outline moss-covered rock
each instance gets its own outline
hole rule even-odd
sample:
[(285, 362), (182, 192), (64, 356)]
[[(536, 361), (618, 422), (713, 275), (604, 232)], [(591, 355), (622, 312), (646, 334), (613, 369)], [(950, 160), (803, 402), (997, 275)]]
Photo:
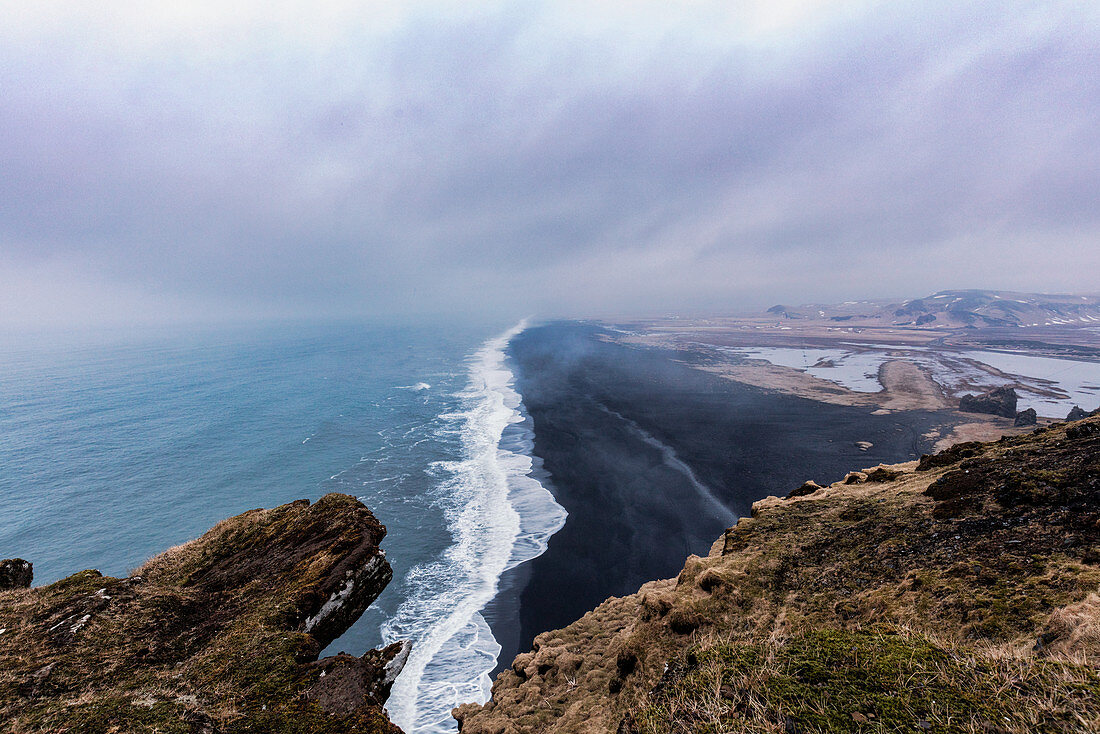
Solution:
[[(336, 662), (316, 661), (319, 651), (353, 622), (387, 585), (392, 573), (379, 546), (386, 528), (353, 496), (330, 494), (313, 504), (302, 500), (270, 510), (252, 510), (218, 524), (202, 537), (153, 558), (127, 578), (110, 578), (89, 569), (47, 586), (0, 593), (0, 720), (6, 732), (396, 732), (381, 710), (392, 679), (393, 661), (404, 653), (399, 646)], [(349, 671), (356, 697), (351, 704), (323, 676), (336, 666)]]

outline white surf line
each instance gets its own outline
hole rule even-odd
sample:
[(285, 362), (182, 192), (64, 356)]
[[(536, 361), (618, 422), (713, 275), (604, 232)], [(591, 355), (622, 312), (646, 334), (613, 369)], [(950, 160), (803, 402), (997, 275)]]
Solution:
[(698, 479), (693, 469), (679, 458), (674, 449), (651, 434), (634, 421), (600, 403), (596, 403), (602, 410), (624, 422), (645, 443), (661, 452), (665, 464), (683, 474), (698, 494), (711, 503), (719, 511), (719, 515), (725, 517), (728, 524), (735, 524), (740, 517), (719, 499), (712, 489)]
[[(536, 538), (537, 552), (522, 559), (527, 560), (545, 551), (545, 540), (564, 523), (564, 511), (531, 475), (532, 461), (501, 446), (506, 427), (524, 420), (521, 397), (513, 388), (514, 376), (507, 366), (505, 350), (512, 338), (526, 328), (526, 320), (485, 343), (470, 361), (470, 383), (459, 396), (465, 406), (461, 413), (442, 417), (457, 420), (464, 451), (463, 460), (439, 464), (451, 474), (440, 487), (446, 515), (453, 542), (439, 560), (417, 566), (409, 573), (410, 596), (382, 627), (386, 642), (408, 636), (414, 640), (409, 660), (395, 682), (387, 707), (392, 720), (409, 734), (432, 734), (455, 731), (457, 724), (449, 715), (452, 707), (464, 702), (487, 702), (491, 687), (490, 672), (495, 668), (500, 648), (480, 612), (496, 595), (501, 574), (514, 563), (512, 557), (524, 532), (525, 518), (515, 503), (530, 499), (532, 487), (517, 487), (525, 481), (545, 493), (545, 511), (561, 518), (545, 527), (549, 534)], [(518, 498), (512, 491), (525, 490), (525, 498)]]

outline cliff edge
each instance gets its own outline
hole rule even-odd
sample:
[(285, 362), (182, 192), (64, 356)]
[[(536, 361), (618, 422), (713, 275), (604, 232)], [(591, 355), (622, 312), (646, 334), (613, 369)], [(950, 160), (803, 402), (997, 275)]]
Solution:
[(610, 599), (565, 629), (544, 633), (497, 678), (489, 704), (456, 708), (462, 734), (569, 732), (624, 734), (688, 732), (1100, 732), (1100, 419), (1092, 418), (990, 443), (965, 443), (917, 462), (866, 469), (826, 488), (807, 483), (788, 498), (768, 497), (718, 540), (706, 558), (690, 557), (678, 578), (647, 583), (634, 595)]
[(317, 660), (320, 650), (349, 627), (390, 581), (392, 572), (379, 545), (386, 528), (354, 497), (330, 493), (311, 505), (306, 499), (268, 510), (252, 510), (219, 523), (203, 536), (153, 558), (127, 578), (111, 578), (89, 569), (44, 587), (0, 590), (0, 732), (297, 732), (396, 733), (381, 707), (408, 651), (401, 643), (357, 657), (343, 655)]

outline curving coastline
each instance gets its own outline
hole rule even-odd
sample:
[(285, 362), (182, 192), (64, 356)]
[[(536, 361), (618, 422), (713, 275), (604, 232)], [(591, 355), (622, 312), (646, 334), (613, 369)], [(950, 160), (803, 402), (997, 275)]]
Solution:
[(387, 708), (392, 720), (406, 731), (427, 734), (455, 730), (451, 709), (464, 702), (489, 700), (492, 674), (502, 649), (482, 612), (498, 593), (502, 574), (545, 551), (548, 538), (564, 525), (565, 511), (539, 481), (530, 452), (533, 438), (506, 354), (510, 341), (527, 327), (525, 321), (486, 342), (469, 360), (469, 383), (459, 396), (465, 409), (443, 418), (464, 444), (464, 460), (440, 463), (437, 468), (446, 476), (437, 491), (454, 541), (438, 560), (414, 568), (406, 580), (412, 591), (393, 617), (383, 625), (383, 638), (388, 642), (408, 638), (416, 641), (408, 661), (394, 684)]

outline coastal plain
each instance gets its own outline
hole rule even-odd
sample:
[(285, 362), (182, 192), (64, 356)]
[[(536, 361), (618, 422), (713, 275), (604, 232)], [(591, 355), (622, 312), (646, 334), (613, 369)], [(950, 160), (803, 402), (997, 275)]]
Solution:
[(609, 597), (631, 593), (644, 582), (676, 573), (687, 555), (705, 553), (717, 535), (749, 513), (753, 501), (805, 480), (834, 481), (858, 464), (912, 460), (932, 448), (928, 435), (944, 422), (939, 412), (919, 409), (876, 414), (873, 406), (825, 402), (728, 379), (707, 368), (694, 351), (618, 342), (613, 331), (600, 324), (561, 322), (530, 328), (514, 339), (510, 350), (517, 367), (517, 386), (534, 426), (534, 454), (541, 460), (551, 492), (568, 513), (565, 526), (549, 539), (547, 551), (516, 570), (519, 616), (518, 640), (505, 619), (490, 619), (498, 640), (513, 642), (500, 654), (501, 665), (531, 644), (536, 633), (566, 625)]
[(1062, 296), (988, 291), (945, 291), (925, 298), (902, 301), (864, 301), (792, 307), (778, 304), (764, 313), (737, 316), (696, 318), (670, 317), (615, 323), (610, 338), (621, 344), (680, 351), (695, 367), (741, 383), (830, 404), (873, 407), (882, 412), (917, 410), (944, 412), (942, 425), (931, 435), (940, 449), (958, 441), (994, 439), (1019, 428), (1003, 417), (958, 411), (960, 397), (999, 385), (1013, 385), (1024, 404), (1035, 406), (1039, 418), (1062, 419), (1077, 403), (1087, 410), (1100, 406), (1100, 297), (1071, 295)]

